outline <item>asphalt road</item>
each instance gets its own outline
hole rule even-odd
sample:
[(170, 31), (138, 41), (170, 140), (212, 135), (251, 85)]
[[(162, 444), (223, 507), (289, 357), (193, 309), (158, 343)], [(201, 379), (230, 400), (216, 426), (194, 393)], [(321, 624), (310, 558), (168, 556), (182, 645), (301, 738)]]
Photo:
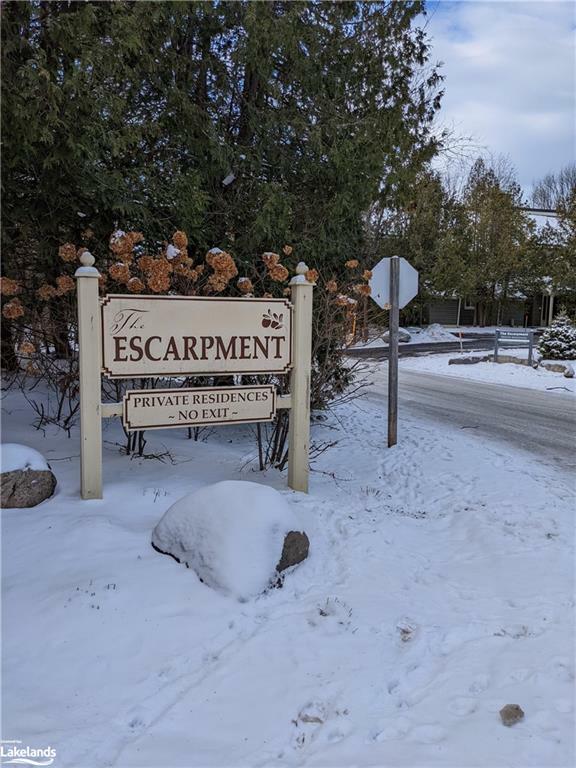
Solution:
[[(399, 408), (419, 418), (425, 418), (500, 440), (536, 455), (546, 461), (570, 470), (576, 469), (576, 398), (568, 393), (548, 392), (474, 381), (427, 373), (404, 370), (399, 370)], [(370, 388), (367, 397), (382, 400), (385, 407), (387, 398), (387, 381)]]

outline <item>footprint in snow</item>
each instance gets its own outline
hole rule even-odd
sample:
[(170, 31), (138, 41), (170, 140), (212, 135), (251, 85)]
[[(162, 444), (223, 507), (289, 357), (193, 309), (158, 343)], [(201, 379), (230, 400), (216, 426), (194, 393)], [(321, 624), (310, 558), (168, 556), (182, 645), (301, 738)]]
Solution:
[(534, 674), (534, 670), (527, 668), (519, 668), (512, 671), (506, 678), (506, 682), (516, 683), (519, 682), (524, 682), (530, 679)]
[(425, 744), (434, 744), (445, 740), (447, 736), (447, 731), (438, 725), (428, 724), (426, 725), (417, 726), (410, 734), (410, 740)]
[(412, 723), (408, 718), (402, 717), (387, 722), (384, 726), (380, 726), (376, 731), (372, 737), (372, 741), (381, 742), (397, 740), (403, 740), (408, 735), (412, 728)]
[(401, 643), (408, 643), (416, 638), (418, 627), (416, 622), (409, 618), (403, 617), (396, 622), (396, 629)]
[(561, 714), (570, 714), (573, 712), (574, 706), (573, 702), (567, 698), (563, 698), (555, 700), (554, 707), (557, 712)]
[[(297, 716), (292, 722), (296, 729), (291, 740), (292, 746), (296, 749), (301, 749), (316, 741), (321, 734), (327, 722), (334, 717), (345, 718), (349, 713), (347, 709), (334, 709), (324, 701), (309, 701), (300, 711)], [(350, 724), (342, 720), (326, 733), (326, 741), (330, 743), (336, 743), (346, 738), (351, 730)]]
[(319, 604), (313, 612), (308, 617), (308, 622), (309, 626), (321, 629), (326, 634), (331, 635), (353, 630), (351, 625), (352, 609), (343, 601), (337, 598), (327, 598), (323, 604)]
[(460, 717), (466, 716), (472, 714), (477, 708), (477, 701), (471, 698), (459, 697), (448, 703), (448, 710), (453, 714)]
[(557, 680), (563, 682), (572, 682), (574, 679), (574, 667), (568, 658), (562, 657), (555, 657), (549, 663), (548, 668), (552, 676)]
[(488, 674), (481, 673), (476, 675), (473, 680), (468, 689), (470, 693), (477, 694), (486, 691), (490, 683), (490, 678)]

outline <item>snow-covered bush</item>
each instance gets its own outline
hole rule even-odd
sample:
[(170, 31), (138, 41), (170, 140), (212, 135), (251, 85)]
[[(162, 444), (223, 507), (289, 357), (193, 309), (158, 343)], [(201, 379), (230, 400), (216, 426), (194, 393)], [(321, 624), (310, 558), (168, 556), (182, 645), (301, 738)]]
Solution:
[(572, 359), (576, 359), (576, 328), (565, 311), (561, 311), (557, 316), (550, 327), (545, 330), (540, 339), (539, 346), (539, 351), (543, 359), (556, 359), (561, 360)]
[(159, 552), (170, 555), (193, 570), (206, 585), (243, 601), (264, 592), (277, 576), (277, 567), (280, 563), (286, 534), (302, 530), (287, 500), (275, 489), (248, 481), (225, 481), (207, 486), (185, 496), (170, 507), (153, 531), (152, 544)]

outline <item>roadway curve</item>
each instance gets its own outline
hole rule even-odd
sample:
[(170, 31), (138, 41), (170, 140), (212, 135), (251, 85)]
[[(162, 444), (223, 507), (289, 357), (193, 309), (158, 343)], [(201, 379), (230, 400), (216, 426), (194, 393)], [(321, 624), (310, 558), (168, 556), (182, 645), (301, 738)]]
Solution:
[[(406, 370), (401, 367), (399, 373), (399, 407), (414, 416), (452, 425), (457, 428), (474, 430), (475, 434), (504, 441), (565, 469), (572, 470), (576, 467), (576, 398), (572, 394), (557, 392), (545, 392), (524, 388), (475, 381), (442, 375)], [(384, 374), (367, 392), (367, 397), (385, 402), (387, 398), (387, 382)]]

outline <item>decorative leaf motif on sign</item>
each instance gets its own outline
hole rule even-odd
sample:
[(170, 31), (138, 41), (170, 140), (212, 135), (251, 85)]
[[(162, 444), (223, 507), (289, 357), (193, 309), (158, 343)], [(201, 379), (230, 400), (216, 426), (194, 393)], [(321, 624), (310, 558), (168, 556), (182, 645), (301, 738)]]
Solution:
[(268, 310), (263, 316), (262, 321), (262, 325), (264, 328), (281, 329), (284, 327), (283, 322), (283, 313), (278, 314)]

